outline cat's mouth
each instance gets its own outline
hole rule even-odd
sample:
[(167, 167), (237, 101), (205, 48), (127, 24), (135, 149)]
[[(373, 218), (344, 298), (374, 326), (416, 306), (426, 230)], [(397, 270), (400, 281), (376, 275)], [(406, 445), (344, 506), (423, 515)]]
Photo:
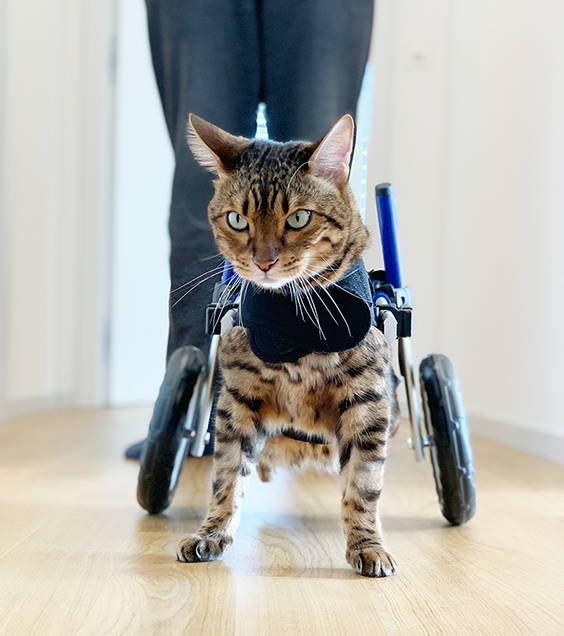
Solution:
[(259, 272), (257, 267), (251, 267), (245, 263), (244, 265), (240, 263), (234, 267), (241, 277), (246, 280), (253, 283), (259, 287), (272, 290), (276, 289), (280, 289), (295, 282), (299, 285), (301, 281), (306, 281), (311, 279), (312, 274), (316, 274), (313, 270), (310, 272), (299, 267), (289, 267), (277, 268), (275, 273), (271, 269), (265, 272)]
[(274, 289), (281, 288), (293, 279), (289, 277), (275, 277), (266, 272), (262, 276), (257, 279), (254, 279), (255, 284), (265, 288)]
[(307, 283), (307, 281), (312, 279), (312, 274), (303, 270), (300, 268), (291, 268), (291, 271), (286, 271), (275, 274), (271, 271), (264, 272), (263, 274), (258, 275), (253, 272), (252, 281), (258, 286), (269, 289), (279, 289), (295, 281), (299, 285), (303, 282)]

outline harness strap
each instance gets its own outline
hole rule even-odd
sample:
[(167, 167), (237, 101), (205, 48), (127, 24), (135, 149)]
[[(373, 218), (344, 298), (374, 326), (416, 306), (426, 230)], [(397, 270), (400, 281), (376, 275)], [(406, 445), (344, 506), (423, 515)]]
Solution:
[(253, 353), (263, 361), (269, 363), (293, 362), (310, 353), (331, 353), (345, 351), (356, 347), (366, 336), (371, 326), (375, 324), (370, 283), (363, 261), (359, 260), (337, 283), (300, 294), (299, 305), (289, 294), (253, 286), (246, 290), (241, 300), (240, 313), (241, 324), (248, 329), (249, 342)]

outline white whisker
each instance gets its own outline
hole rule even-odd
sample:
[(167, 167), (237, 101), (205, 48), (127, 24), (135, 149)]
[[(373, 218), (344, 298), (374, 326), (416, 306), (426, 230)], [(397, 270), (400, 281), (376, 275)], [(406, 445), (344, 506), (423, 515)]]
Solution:
[(223, 269), (223, 263), (203, 273), (184, 284), (170, 291), (170, 295), (189, 285), (193, 283), (200, 278), (214, 272), (214, 275)]
[[(305, 315), (315, 324), (315, 322), (314, 317), (310, 313), (307, 306), (304, 301), (304, 297), (305, 293), (302, 289), (298, 292), (299, 294), (298, 298), (299, 296), (300, 305)], [(305, 322), (305, 316), (303, 319), (304, 319)]]
[(219, 272), (215, 272), (215, 273), (210, 275), (199, 282), (183, 294), (174, 304), (170, 306), (170, 309), (172, 309), (180, 302), (190, 293), (199, 286), (219, 274)]
[[(320, 301), (324, 306), (329, 314), (336, 324), (339, 324), (338, 321), (333, 315), (322, 298), (317, 288), (310, 284), (309, 285), (310, 289), (316, 294)], [(330, 295), (327, 291), (326, 293), (330, 296)], [(308, 283), (307, 279), (305, 283)], [(319, 289), (323, 289), (325, 288), (321, 288)], [(334, 299), (330, 298), (334, 301)]]
[(287, 186), (286, 191), (286, 196), (288, 193), (288, 191), (293, 180), (296, 175), (300, 169), (307, 165), (308, 165), (309, 161), (308, 161), (306, 162), (305, 162), (298, 167), (293, 174)]
[(213, 323), (213, 331), (214, 333), (218, 323), (221, 319), (223, 310), (227, 303), (230, 298), (230, 295), (238, 283), (240, 279), (233, 277), (228, 283), (222, 292), (216, 304), (212, 318), (214, 322)]
[(224, 258), (223, 254), (219, 253), (206, 257), (205, 257), (198, 259), (198, 260), (202, 262), (211, 260), (215, 258), (219, 258), (224, 259)]
[[(330, 284), (328, 285), (334, 286), (349, 294), (354, 295), (354, 294), (337, 283), (332, 281), (324, 276), (320, 273), (309, 273), (308, 275), (312, 278), (320, 278)], [(345, 278), (349, 276), (345, 276), (338, 280), (342, 280)], [(319, 286), (323, 288), (322, 284)]]
[[(352, 334), (348, 322), (342, 312), (340, 308), (335, 300), (331, 295), (325, 288), (321, 287), (325, 292), (326, 290), (327, 297), (332, 301), (335, 306), (335, 307), (341, 316), (347, 328), (350, 337)], [(352, 293), (347, 290), (335, 284), (338, 287), (342, 290), (348, 293)]]
[[(313, 299), (306, 290), (303, 295), (304, 295), (315, 317), (314, 324), (318, 324), (317, 325), (320, 335), (322, 339), (326, 340), (326, 337), (321, 326), (319, 316)], [(300, 277), (303, 283), (307, 284), (307, 281), (301, 277)]]
[(300, 316), (302, 321), (306, 322), (305, 321), (304, 313), (302, 307), (302, 302), (300, 297), (300, 293), (301, 293), (295, 280), (293, 280), (292, 283), (294, 287), (295, 293), (296, 306), (299, 311)]

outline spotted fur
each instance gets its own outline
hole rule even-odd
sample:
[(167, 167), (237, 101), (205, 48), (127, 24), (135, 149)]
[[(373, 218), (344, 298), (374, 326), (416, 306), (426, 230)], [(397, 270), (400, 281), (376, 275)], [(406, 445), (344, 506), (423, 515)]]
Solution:
[[(342, 515), (346, 541), (346, 557), (355, 571), (366, 576), (389, 576), (395, 572), (395, 564), (385, 547), (377, 512), (392, 417), (393, 388), (389, 343), (374, 327), (358, 347), (342, 353), (309, 354), (292, 363), (268, 364), (253, 355), (245, 328), (234, 327), (221, 338), (220, 359), (223, 382), (217, 406), (212, 500), (206, 517), (197, 533), (181, 541), (176, 554), (180, 561), (206, 561), (218, 558), (233, 541), (245, 487), (255, 466), (263, 482), (271, 480), (278, 467), (305, 468), (316, 467), (340, 472), (342, 480)], [(367, 245), (368, 235), (360, 219), (346, 179), (352, 146), (352, 119), (344, 117), (321, 142), (280, 144), (236, 138), (192, 116), (191, 144), (198, 159), (218, 175), (214, 197), (209, 207), (209, 218), (219, 248), (243, 279), (283, 292), (288, 279), (303, 285), (327, 285), (341, 277), (361, 256)], [(298, 232), (288, 228), (287, 219), (297, 210), (311, 211), (310, 223)], [(249, 222), (246, 232), (231, 229), (225, 215), (234, 211)], [(272, 263), (267, 271), (256, 264)]]

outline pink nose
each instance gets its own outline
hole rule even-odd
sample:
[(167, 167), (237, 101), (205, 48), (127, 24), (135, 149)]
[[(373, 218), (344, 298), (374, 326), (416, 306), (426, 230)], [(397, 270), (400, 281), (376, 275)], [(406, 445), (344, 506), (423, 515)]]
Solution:
[(278, 263), (278, 257), (274, 260), (264, 261), (259, 261), (254, 258), (253, 260), (257, 266), (258, 267), (264, 272), (268, 271), (274, 266), (277, 261)]

